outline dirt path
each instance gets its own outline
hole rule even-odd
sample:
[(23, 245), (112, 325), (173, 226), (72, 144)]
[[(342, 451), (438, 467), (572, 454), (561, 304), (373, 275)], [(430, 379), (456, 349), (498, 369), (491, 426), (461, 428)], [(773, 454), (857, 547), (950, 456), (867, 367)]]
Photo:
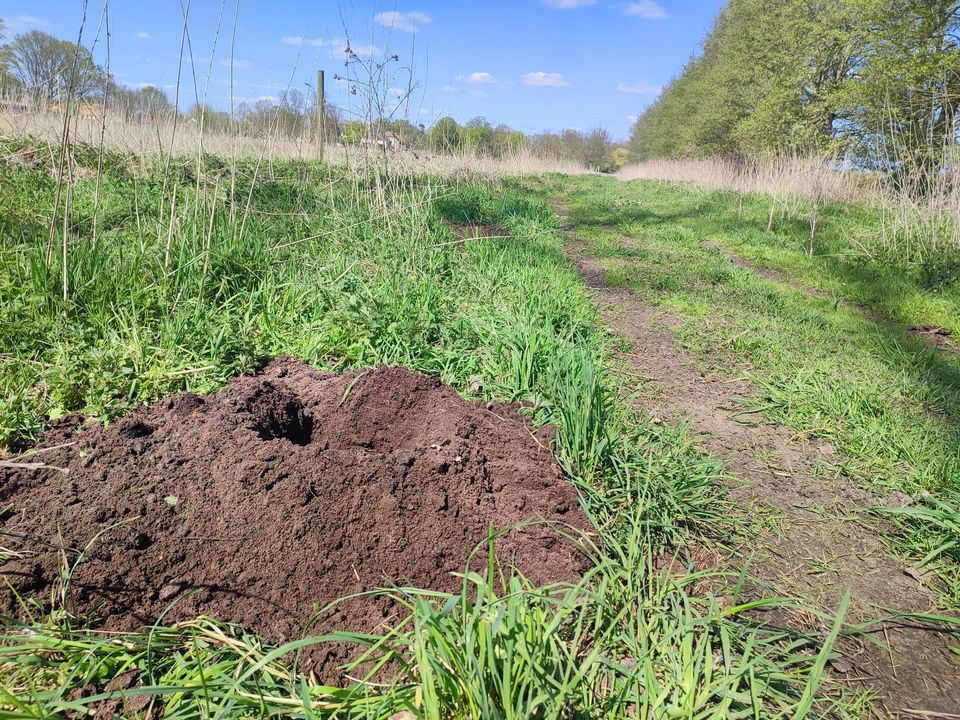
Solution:
[[(748, 518), (768, 517), (757, 537), (742, 551), (743, 559), (751, 559), (752, 573), (778, 594), (804, 599), (810, 606), (832, 613), (848, 589), (852, 600), (848, 622), (864, 622), (884, 614), (880, 607), (906, 612), (929, 612), (936, 602), (920, 575), (891, 556), (863, 509), (878, 504), (908, 501), (905, 495), (879, 499), (828, 472), (839, 456), (831, 445), (766, 421), (760, 414), (745, 415), (743, 402), (756, 394), (748, 381), (704, 373), (674, 339), (678, 320), (627, 289), (606, 286), (604, 267), (588, 256), (572, 236), (567, 251), (583, 276), (607, 325), (632, 343), (633, 351), (625, 358), (635, 372), (651, 383), (638, 402), (661, 417), (687, 420), (701, 448), (725, 460), (730, 471), (742, 484), (731, 491)], [(924, 629), (885, 624), (867, 636), (842, 641), (843, 657), (832, 664), (834, 676), (854, 687), (866, 682), (880, 693), (878, 708), (889, 717), (960, 718), (960, 689), (960, 671), (946, 636)], [(825, 623), (809, 613), (778, 619), (806, 629), (825, 627)]]

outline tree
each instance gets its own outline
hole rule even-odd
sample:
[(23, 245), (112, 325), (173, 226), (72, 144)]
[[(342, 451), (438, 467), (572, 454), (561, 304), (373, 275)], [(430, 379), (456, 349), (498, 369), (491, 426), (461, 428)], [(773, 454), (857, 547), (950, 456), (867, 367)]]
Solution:
[(281, 96), (279, 106), (272, 109), (276, 127), (280, 132), (289, 136), (299, 136), (304, 130), (309, 116), (312, 112), (312, 107), (303, 92), (298, 89), (294, 88), (283, 92)]
[(429, 143), (431, 150), (435, 152), (450, 153), (456, 152), (462, 149), (463, 145), (463, 128), (451, 117), (447, 116), (439, 119), (431, 129), (429, 135)]
[(608, 131), (603, 128), (596, 128), (584, 137), (583, 148), (583, 160), (588, 167), (597, 170), (609, 172), (611, 167), (611, 155), (613, 148)]
[(120, 86), (112, 86), (109, 92), (112, 105), (117, 108), (126, 119), (141, 121), (162, 119), (171, 113), (173, 109), (169, 99), (161, 89), (149, 85), (134, 90)]
[(551, 132), (544, 132), (532, 137), (530, 141), (531, 150), (538, 156), (551, 159), (559, 159), (562, 155), (562, 148), (559, 135)]
[(404, 119), (396, 119), (386, 123), (385, 127), (387, 131), (396, 134), (405, 146), (409, 148), (417, 146), (422, 139), (423, 133), (408, 120)]
[(292, 115), (303, 116), (311, 111), (310, 104), (303, 92), (296, 88), (292, 88), (283, 92), (281, 96), (280, 106), (283, 110)]
[(619, 145), (615, 147), (610, 155), (609, 164), (609, 172), (617, 172), (628, 164), (630, 157), (628, 149), (622, 145)]
[(34, 30), (27, 33), (17, 35), (8, 47), (10, 68), (13, 74), (28, 92), (37, 100), (65, 101), (72, 92), (72, 98), (77, 99), (102, 91), (108, 76), (95, 62), (91, 53), (88, 49), (65, 40), (60, 40), (42, 31)]
[(860, 61), (856, 82), (845, 87), (845, 99), (849, 108), (844, 133), (852, 138), (861, 158), (869, 165), (891, 169), (899, 179), (924, 185), (938, 172), (955, 145), (957, 133), (957, 107), (960, 102), (960, 4), (955, 0), (855, 0), (866, 21), (859, 42)]
[(506, 125), (501, 123), (493, 129), (490, 141), (491, 143), (491, 154), (497, 158), (503, 158), (511, 156), (520, 150), (526, 143), (526, 137), (518, 131), (513, 130)]
[(470, 152), (479, 155), (491, 156), (494, 154), (493, 141), (493, 127), (484, 117), (478, 116), (467, 122), (464, 126), (464, 140), (466, 145)]
[(701, 49), (634, 124), (629, 147), (634, 159), (721, 154), (736, 156), (794, 153), (855, 157), (862, 165), (888, 171), (919, 186), (942, 170), (957, 138), (957, 107), (960, 102), (960, 0), (729, 0), (706, 36)]
[(221, 133), (229, 131), (233, 125), (232, 120), (228, 112), (219, 111), (208, 105), (202, 104), (198, 104), (193, 106), (186, 116), (188, 121), (197, 125), (197, 127), (203, 127), (205, 132), (219, 132)]
[(136, 109), (141, 115), (156, 117), (168, 114), (172, 109), (172, 105), (165, 92), (154, 86), (149, 85), (140, 88), (137, 92), (135, 98), (135, 105)]
[(5, 38), (5, 25), (3, 19), (0, 17), (0, 96), (19, 90), (20, 83), (10, 72), (10, 55), (9, 48), (2, 43)]

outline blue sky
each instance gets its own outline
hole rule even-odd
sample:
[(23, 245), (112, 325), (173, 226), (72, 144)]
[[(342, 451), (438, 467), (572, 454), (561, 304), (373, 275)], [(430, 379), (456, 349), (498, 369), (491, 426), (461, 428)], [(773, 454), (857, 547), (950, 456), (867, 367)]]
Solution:
[[(181, 73), (181, 105), (189, 106), (206, 91), (209, 103), (221, 108), (230, 107), (231, 37), (237, 25), (232, 67), (234, 103), (279, 96), (287, 86), (306, 91), (319, 67), (327, 71), (327, 99), (350, 112), (361, 112), (359, 95), (349, 94), (349, 83), (333, 81), (333, 74), (364, 74), (360, 67), (344, 68), (346, 38), (364, 62), (380, 62), (396, 53), (384, 83), (397, 96), (407, 86), (410, 66), (417, 90), (395, 113), (426, 124), (447, 113), (462, 122), (479, 115), (529, 133), (547, 129), (606, 127), (615, 137), (626, 138), (631, 122), (692, 54), (722, 4), (722, 0), (486, 0), (321, 1), (190, 0), (188, 24), (197, 81), (195, 88), (188, 54)], [(133, 86), (152, 84), (172, 92), (177, 79), (183, 15), (179, 0), (110, 0), (110, 69), (118, 81)], [(35, 27), (63, 38), (76, 39), (82, 14), (83, 0), (0, 0), (0, 14), (6, 22), (8, 37)], [(95, 53), (101, 64), (105, 59), (102, 22), (104, 0), (89, 0), (84, 40), (88, 47), (101, 28)]]

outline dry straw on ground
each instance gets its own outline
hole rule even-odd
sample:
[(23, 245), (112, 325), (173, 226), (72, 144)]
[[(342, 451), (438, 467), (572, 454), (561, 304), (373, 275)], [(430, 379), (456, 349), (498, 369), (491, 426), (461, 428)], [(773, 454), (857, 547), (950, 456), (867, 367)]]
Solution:
[[(71, 141), (99, 147), (102, 131), (104, 147), (141, 156), (160, 155), (193, 156), (200, 150), (225, 158), (246, 158), (324, 160), (335, 164), (364, 167), (379, 157), (387, 159), (392, 168), (401, 173), (452, 176), (475, 174), (494, 177), (536, 175), (547, 173), (582, 174), (590, 171), (571, 161), (538, 157), (527, 149), (521, 149), (503, 159), (467, 154), (441, 155), (419, 150), (383, 153), (339, 144), (327, 145), (323, 150), (306, 135), (296, 137), (273, 133), (263, 135), (218, 133), (200, 129), (195, 121), (182, 119), (157, 122), (133, 122), (108, 115), (106, 121), (92, 116), (75, 116), (71, 118)], [(60, 143), (63, 127), (63, 115), (51, 112), (0, 112), (0, 135), (12, 137), (29, 137), (55, 144)]]
[(672, 160), (653, 160), (626, 167), (617, 174), (622, 179), (662, 180), (679, 183), (687, 183), (712, 189), (770, 194), (803, 198), (817, 197), (849, 202), (860, 202), (875, 197), (879, 189), (876, 177), (870, 174), (837, 171), (821, 160), (790, 157), (748, 160), (735, 160), (717, 157), (700, 159)]

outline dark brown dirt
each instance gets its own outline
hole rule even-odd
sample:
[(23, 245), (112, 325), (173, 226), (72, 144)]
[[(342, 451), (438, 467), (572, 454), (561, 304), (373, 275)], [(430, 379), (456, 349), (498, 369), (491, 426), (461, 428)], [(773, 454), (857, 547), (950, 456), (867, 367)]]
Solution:
[[(655, 417), (689, 424), (700, 447), (723, 460), (740, 483), (731, 491), (734, 501), (745, 508), (743, 520), (756, 524), (749, 545), (732, 561), (735, 566), (749, 559), (751, 573), (770, 588), (764, 592), (799, 598), (822, 612), (834, 613), (845, 591), (851, 592), (850, 624), (882, 618), (888, 609), (910, 613), (936, 610), (936, 596), (926, 585), (922, 574), (890, 555), (881, 538), (875, 519), (863, 511), (882, 504), (902, 504), (910, 499), (897, 493), (881, 499), (845, 480), (835, 468), (842, 460), (831, 444), (767, 421), (760, 414), (745, 412), (757, 392), (725, 358), (712, 358), (725, 369), (715, 372), (681, 348), (674, 337), (679, 319), (629, 290), (605, 284), (606, 266), (586, 253), (584, 246), (572, 237), (567, 247), (608, 326), (630, 342), (634, 350), (622, 358), (626, 372), (641, 379), (636, 397), (639, 405)], [(960, 707), (960, 668), (951, 652), (952, 641), (947, 636), (919, 628), (881, 622), (868, 636), (842, 640), (843, 657), (832, 665), (838, 680), (855, 685), (864, 683), (879, 692), (879, 708), (888, 717), (948, 717)], [(790, 617), (773, 617), (769, 620), (803, 630), (827, 631), (826, 620), (800, 611)]]
[[(463, 399), (441, 381), (400, 368), (378, 367), (361, 374), (325, 374), (293, 359), (279, 359), (257, 376), (236, 378), (223, 391), (206, 397), (180, 393), (112, 424), (73, 436), (68, 427), (52, 432), (44, 443), (50, 447), (18, 462), (42, 462), (46, 467), (0, 467), (1, 545), (16, 555), (0, 565), (0, 573), (19, 593), (46, 601), (58, 592), (64, 554), (70, 564), (78, 561), (67, 604), (72, 613), (96, 615), (108, 630), (131, 630), (154, 622), (166, 609), (165, 624), (206, 614), (243, 625), (274, 644), (304, 636), (318, 607), (347, 594), (398, 584), (455, 592), (471, 551), (488, 536), (489, 527), (504, 528), (534, 517), (562, 522), (584, 531), (590, 529), (575, 492), (550, 454), (548, 432), (535, 435), (528, 421), (513, 408), (488, 406)], [(576, 545), (542, 524), (511, 531), (498, 542), (498, 552), (536, 583), (575, 580), (586, 566)], [(386, 599), (365, 598), (337, 607), (318, 627), (372, 632), (397, 622), (399, 609)], [(327, 681), (336, 680), (332, 668), (345, 657), (343, 648), (326, 648), (306, 660)], [(1, 590), (0, 613), (17, 615), (14, 594)]]
[(459, 223), (451, 221), (444, 221), (444, 225), (452, 231), (458, 238), (451, 242), (443, 243), (440, 245), (456, 245), (461, 246), (470, 241), (487, 238), (506, 238), (510, 237), (510, 233), (505, 229), (496, 225), (477, 222), (463, 223)]
[(468, 239), (486, 237), (505, 237), (509, 236), (509, 232), (500, 226), (480, 222), (460, 223), (449, 221), (444, 221), (444, 224), (456, 234), (461, 239)]
[(960, 350), (957, 344), (956, 339), (949, 329), (937, 326), (912, 326), (907, 328), (907, 332), (912, 336), (927, 342), (939, 348), (954, 351)]

